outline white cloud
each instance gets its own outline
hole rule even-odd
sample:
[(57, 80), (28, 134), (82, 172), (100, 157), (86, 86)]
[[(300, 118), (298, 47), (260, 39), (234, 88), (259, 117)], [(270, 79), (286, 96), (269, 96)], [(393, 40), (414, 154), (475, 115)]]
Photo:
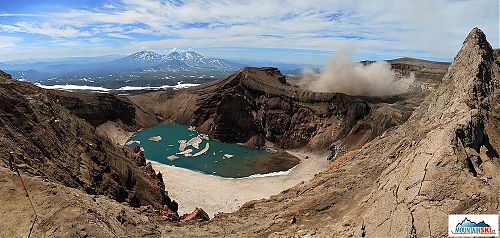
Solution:
[(73, 9), (63, 12), (46, 13), (47, 17), (35, 22), (21, 22), (0, 26), (4, 32), (28, 32), (63, 38), (82, 37), (98, 37), (102, 35), (114, 38), (133, 38), (136, 34), (153, 35), (155, 40), (145, 40), (132, 42), (127, 48), (136, 47), (182, 48), (193, 47), (243, 47), (311, 49), (330, 51), (347, 46), (356, 47), (357, 51), (367, 54), (446, 58), (451, 59), (459, 48), (463, 39), (472, 27), (478, 26), (486, 32), (490, 41), (497, 47), (499, 41), (498, 10), (498, 1), (492, 0), (421, 0), (417, 1), (363, 0), (358, 1), (344, 0), (311, 0), (307, 1), (285, 0), (257, 0), (239, 1), (217, 0), (212, 1), (198, 0), (189, 0), (177, 5), (173, 1), (155, 0), (116, 0), (95, 9)]
[(127, 35), (118, 33), (109, 33), (105, 35), (107, 35), (107, 36), (116, 38), (129, 39), (133, 39), (133, 38)]
[(2, 13), (1, 15), (0, 13), (0, 17), (41, 17), (45, 15), (37, 14), (16, 14)]
[(100, 43), (104, 41), (102, 38), (91, 38), (90, 37), (89, 42), (94, 43)]
[[(429, 56), (442, 57), (450, 57), (459, 48), (461, 40), (473, 26), (478, 25), (487, 32), (494, 42), (498, 43), (498, 7), (491, 7), (492, 0), (462, 1), (443, 0), (439, 1), (426, 0), (418, 1), (357, 1), (329, 0), (293, 1), (295, 0), (211, 1), (193, 0), (177, 5), (169, 1), (139, 0), (122, 0), (119, 7), (104, 10), (76, 10), (55, 15), (60, 21), (77, 25), (100, 24), (145, 24), (148, 28), (131, 29), (133, 33), (173, 35), (184, 40), (184, 46), (192, 45), (199, 46), (214, 45), (223, 46), (220, 40), (230, 46), (256, 46), (240, 40), (250, 40), (262, 47), (295, 47), (309, 49), (333, 50), (338, 45), (344, 45), (346, 41), (354, 43), (360, 51), (368, 52), (386, 49), (396, 51), (411, 51), (420, 50)], [(185, 28), (192, 23), (209, 23), (209, 28)], [(203, 42), (207, 45), (194, 45)], [(275, 39), (266, 37), (273, 35)], [(340, 15), (335, 19), (334, 14)], [(358, 39), (345, 39), (351, 37)]]
[(109, 24), (102, 24), (104, 25), (99, 25), (94, 27), (93, 29), (94, 33), (105, 33), (118, 32), (120, 33), (124, 31), (125, 29), (122, 27)]
[(13, 25), (0, 25), (0, 29), (1, 29), (7, 32), (15, 32), (34, 33), (48, 36), (56, 38), (62, 37), (65, 38), (71, 38), (81, 36), (90, 36), (91, 34), (87, 32), (81, 31), (73, 27), (67, 26), (57, 27), (50, 25), (52, 24), (46, 23), (38, 24), (24, 21), (20, 21)]
[(21, 39), (16, 37), (10, 37), (0, 36), (0, 49), (3, 49), (15, 47), (17, 44), (17, 42), (21, 41)]
[(114, 9), (117, 7), (111, 4), (105, 4), (104, 3), (103, 8)]

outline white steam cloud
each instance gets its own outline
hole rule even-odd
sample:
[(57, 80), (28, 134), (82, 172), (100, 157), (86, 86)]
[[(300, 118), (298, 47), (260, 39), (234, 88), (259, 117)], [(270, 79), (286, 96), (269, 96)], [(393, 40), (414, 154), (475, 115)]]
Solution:
[(329, 62), (321, 73), (317, 73), (309, 69), (304, 69), (303, 73), (303, 77), (300, 81), (299, 86), (312, 91), (321, 92), (338, 92), (350, 95), (377, 96), (387, 96), (401, 94), (409, 91), (415, 80), (413, 72), (408, 77), (396, 78), (395, 73), (391, 68), (390, 64), (384, 61), (380, 61), (365, 65), (361, 63), (352, 61), (351, 52), (347, 50), (342, 50), (331, 58)]

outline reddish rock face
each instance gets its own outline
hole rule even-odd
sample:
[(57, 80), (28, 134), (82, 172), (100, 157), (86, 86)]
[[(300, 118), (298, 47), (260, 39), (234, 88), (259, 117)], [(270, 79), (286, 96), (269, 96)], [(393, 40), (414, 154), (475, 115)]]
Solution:
[(263, 140), (256, 140), (251, 138), (264, 138), (283, 148), (296, 148), (306, 146), (314, 136), (318, 135), (323, 128), (339, 123), (345, 124), (345, 130), (338, 130), (327, 137), (343, 137), (357, 120), (361, 119), (370, 112), (369, 106), (360, 100), (343, 94), (323, 93), (316, 93), (299, 89), (286, 83), (284, 76), (275, 68), (246, 68), (223, 80), (211, 86), (207, 84), (206, 88), (189, 91), (198, 97), (197, 104), (201, 106), (193, 112), (193, 123), (206, 133), (219, 140), (231, 142), (241, 142), (254, 147), (260, 147)]
[(130, 157), (136, 162), (137, 166), (145, 166), (146, 164), (146, 160), (144, 154), (144, 152), (138, 146), (134, 146), (131, 150), (132, 154), (133, 153)]
[(164, 206), (163, 211), (162, 209), (161, 215), (165, 217), (167, 221), (176, 222), (180, 220), (179, 216), (178, 216), (177, 212), (174, 211), (167, 206)]
[(156, 178), (156, 173), (154, 169), (152, 167), (151, 163), (149, 162), (148, 161), (147, 165), (142, 168), (145, 174), (150, 178)]
[(205, 221), (209, 221), (210, 219), (208, 215), (204, 210), (200, 208), (196, 208), (192, 213), (182, 215), (181, 217), (181, 221), (198, 221), (200, 222)]
[(337, 93), (319, 93), (303, 90), (288, 84), (279, 70), (275, 68), (243, 68), (228, 78), (197, 87), (173, 92), (165, 92), (149, 93), (131, 96), (130, 99), (142, 110), (156, 114), (158, 118), (169, 121), (197, 126), (199, 131), (221, 141), (235, 143), (245, 143), (246, 146), (259, 148), (263, 146), (266, 140), (272, 142), (282, 148), (297, 148), (309, 146), (319, 150), (328, 148), (334, 142), (345, 137), (356, 123), (364, 118), (371, 112), (370, 105), (359, 98)]

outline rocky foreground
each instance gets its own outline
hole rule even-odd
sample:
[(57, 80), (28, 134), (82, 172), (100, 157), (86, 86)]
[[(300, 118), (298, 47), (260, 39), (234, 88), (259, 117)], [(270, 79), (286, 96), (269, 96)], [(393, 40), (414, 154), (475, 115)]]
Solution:
[[(29, 229), (33, 212), (16, 172), (20, 171), (26, 183), (29, 195), (33, 201), (38, 216), (33, 231), (33, 236), (41, 237), (54, 236), (75, 236), (79, 231), (76, 227), (83, 225), (82, 229), (97, 236), (111, 236), (115, 234), (127, 234), (129, 231), (114, 219), (109, 221), (110, 214), (100, 208), (99, 204), (95, 203), (97, 198), (103, 198), (104, 207), (114, 207), (111, 212), (116, 215), (121, 211), (119, 207), (136, 208), (147, 206), (158, 214), (168, 212), (166, 219), (178, 220), (177, 203), (170, 199), (165, 189), (161, 173), (157, 173), (147, 164), (141, 151), (117, 147), (108, 140), (98, 135), (95, 128), (63, 107), (53, 95), (45, 90), (28, 83), (16, 81), (7, 74), (0, 72), (0, 141), (1, 159), (0, 178), (1, 191), (0, 199), (2, 215), (0, 219), (3, 229), (0, 230), (0, 237), (22, 237)], [(102, 230), (101, 227), (107, 227), (111, 230)]]
[[(500, 146), (500, 108), (499, 104), (500, 52), (492, 49), (480, 29), (473, 29), (442, 80), (440, 76), (446, 65), (403, 59), (393, 63), (401, 74), (415, 72), (420, 84), (412, 93), (386, 98), (356, 97), (340, 94), (314, 93), (296, 88), (274, 68), (245, 68), (226, 79), (186, 90), (148, 93), (131, 96), (93, 95), (48, 91), (10, 79), (8, 75), (3, 75), (0, 84), (0, 116), (2, 161), (8, 161), (8, 151), (15, 153), (38, 214), (33, 230), (33, 237), (61, 236), (198, 237), (399, 237), (403, 236), (420, 237), (447, 236), (447, 215), (451, 213), (498, 213), (500, 201), (500, 164), (498, 153)], [(229, 142), (240, 142), (252, 147), (260, 147), (270, 143), (281, 148), (300, 148), (329, 151), (331, 162), (326, 170), (307, 182), (299, 184), (268, 199), (247, 202), (237, 212), (217, 215), (211, 221), (199, 223), (208, 217), (199, 208), (179, 222), (176, 205), (163, 190), (162, 177), (145, 164), (138, 150), (132, 151), (116, 145), (113, 134), (135, 130), (165, 121), (192, 125), (213, 138)], [(15, 175), (3, 163), (0, 169), (1, 222), (6, 229), (0, 230), (0, 236), (13, 237), (25, 235), (30, 227), (31, 209)], [(97, 130), (103, 123), (108, 123), (107, 130)]]

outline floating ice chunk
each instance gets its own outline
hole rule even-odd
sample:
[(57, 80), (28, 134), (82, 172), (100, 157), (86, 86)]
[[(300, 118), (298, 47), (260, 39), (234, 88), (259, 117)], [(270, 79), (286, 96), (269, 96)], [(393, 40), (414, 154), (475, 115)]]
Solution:
[(205, 140), (209, 140), (209, 139), (208, 135), (204, 134), (200, 134), (199, 136), (203, 139)]
[(186, 148), (187, 147), (186, 140), (180, 140), (178, 141), (179, 143), (179, 151), (184, 151)]
[(191, 149), (187, 149), (183, 151), (177, 153), (178, 155), (182, 155), (191, 154), (193, 150)]
[(140, 141), (136, 141), (130, 140), (132, 141), (129, 141), (125, 144), (128, 146), (134, 144), (134, 143), (139, 144), (140, 144)]
[(170, 155), (172, 156), (168, 156), (167, 159), (171, 161), (174, 161), (178, 159), (179, 157), (175, 155)]
[(199, 146), (202, 141), (202, 140), (199, 136), (195, 136), (197, 137), (194, 137), (187, 142), (187, 146), (191, 146), (197, 149), (199, 149)]
[(152, 137), (151, 137), (148, 139), (149, 141), (158, 142), (162, 140), (161, 136), (154, 136)]
[(200, 151), (194, 154), (193, 157), (195, 157), (205, 154), (209, 149), (209, 143), (207, 142), (204, 148), (205, 149), (203, 149)]

